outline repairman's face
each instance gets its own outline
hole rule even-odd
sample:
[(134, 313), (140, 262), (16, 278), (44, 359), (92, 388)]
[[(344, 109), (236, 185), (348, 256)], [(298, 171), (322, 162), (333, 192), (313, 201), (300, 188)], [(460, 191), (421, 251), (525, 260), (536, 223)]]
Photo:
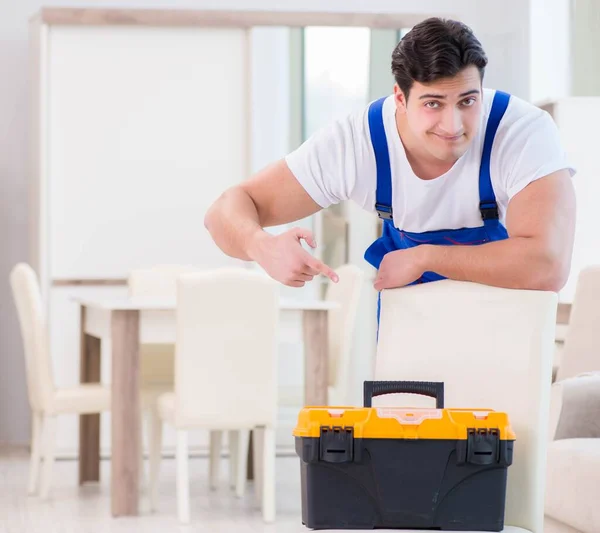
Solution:
[(476, 136), (479, 128), (482, 105), (482, 91), (480, 73), (474, 65), (463, 70), (454, 77), (440, 80), (426, 85), (416, 82), (412, 86), (407, 101), (397, 85), (395, 87), (395, 99), (398, 113), (404, 113), (404, 123), (413, 139), (421, 149), (437, 160), (449, 163), (455, 161), (467, 151), (470, 143)]

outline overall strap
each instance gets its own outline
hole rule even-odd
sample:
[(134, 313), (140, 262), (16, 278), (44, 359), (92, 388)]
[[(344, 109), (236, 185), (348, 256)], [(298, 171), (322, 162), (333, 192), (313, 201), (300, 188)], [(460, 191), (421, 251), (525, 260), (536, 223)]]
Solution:
[(510, 95), (500, 91), (496, 91), (487, 124), (481, 160), (479, 179), (480, 210), (484, 223), (489, 220), (497, 220), (499, 216), (498, 208), (491, 180), (490, 168), (491, 154), (494, 138), (501, 120), (508, 106)]
[(387, 97), (383, 97), (370, 105), (368, 112), (368, 118), (371, 141), (375, 154), (377, 179), (375, 208), (380, 218), (384, 219), (393, 220), (392, 199), (392, 183), (390, 163), (387, 141), (383, 120), (383, 105)]

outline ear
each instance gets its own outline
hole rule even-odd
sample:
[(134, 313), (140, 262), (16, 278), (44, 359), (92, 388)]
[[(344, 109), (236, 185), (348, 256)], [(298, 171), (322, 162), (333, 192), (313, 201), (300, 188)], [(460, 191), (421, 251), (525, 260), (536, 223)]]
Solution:
[(407, 102), (406, 98), (404, 94), (398, 85), (399, 84), (394, 84), (394, 99), (396, 106), (397, 110), (401, 113), (406, 113), (407, 107)]

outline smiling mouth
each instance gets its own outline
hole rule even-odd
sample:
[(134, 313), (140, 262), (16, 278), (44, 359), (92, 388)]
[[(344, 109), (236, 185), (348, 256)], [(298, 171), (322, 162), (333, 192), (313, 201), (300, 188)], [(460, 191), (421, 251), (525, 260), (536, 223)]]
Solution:
[(464, 134), (462, 134), (455, 136), (445, 136), (437, 134), (433, 134), (435, 135), (439, 138), (447, 142), (455, 142), (461, 139), (463, 139), (462, 138)]

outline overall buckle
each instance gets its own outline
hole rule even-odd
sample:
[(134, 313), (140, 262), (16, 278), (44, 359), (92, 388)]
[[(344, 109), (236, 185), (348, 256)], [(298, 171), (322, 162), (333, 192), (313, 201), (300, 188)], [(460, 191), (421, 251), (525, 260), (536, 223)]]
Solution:
[(480, 203), (480, 210), (483, 221), (490, 220), (495, 220), (499, 219), (499, 212), (498, 207), (496, 203)]
[(377, 203), (376, 202), (375, 207), (379, 217), (380, 218), (382, 219), (393, 220), (393, 212), (392, 207)]

